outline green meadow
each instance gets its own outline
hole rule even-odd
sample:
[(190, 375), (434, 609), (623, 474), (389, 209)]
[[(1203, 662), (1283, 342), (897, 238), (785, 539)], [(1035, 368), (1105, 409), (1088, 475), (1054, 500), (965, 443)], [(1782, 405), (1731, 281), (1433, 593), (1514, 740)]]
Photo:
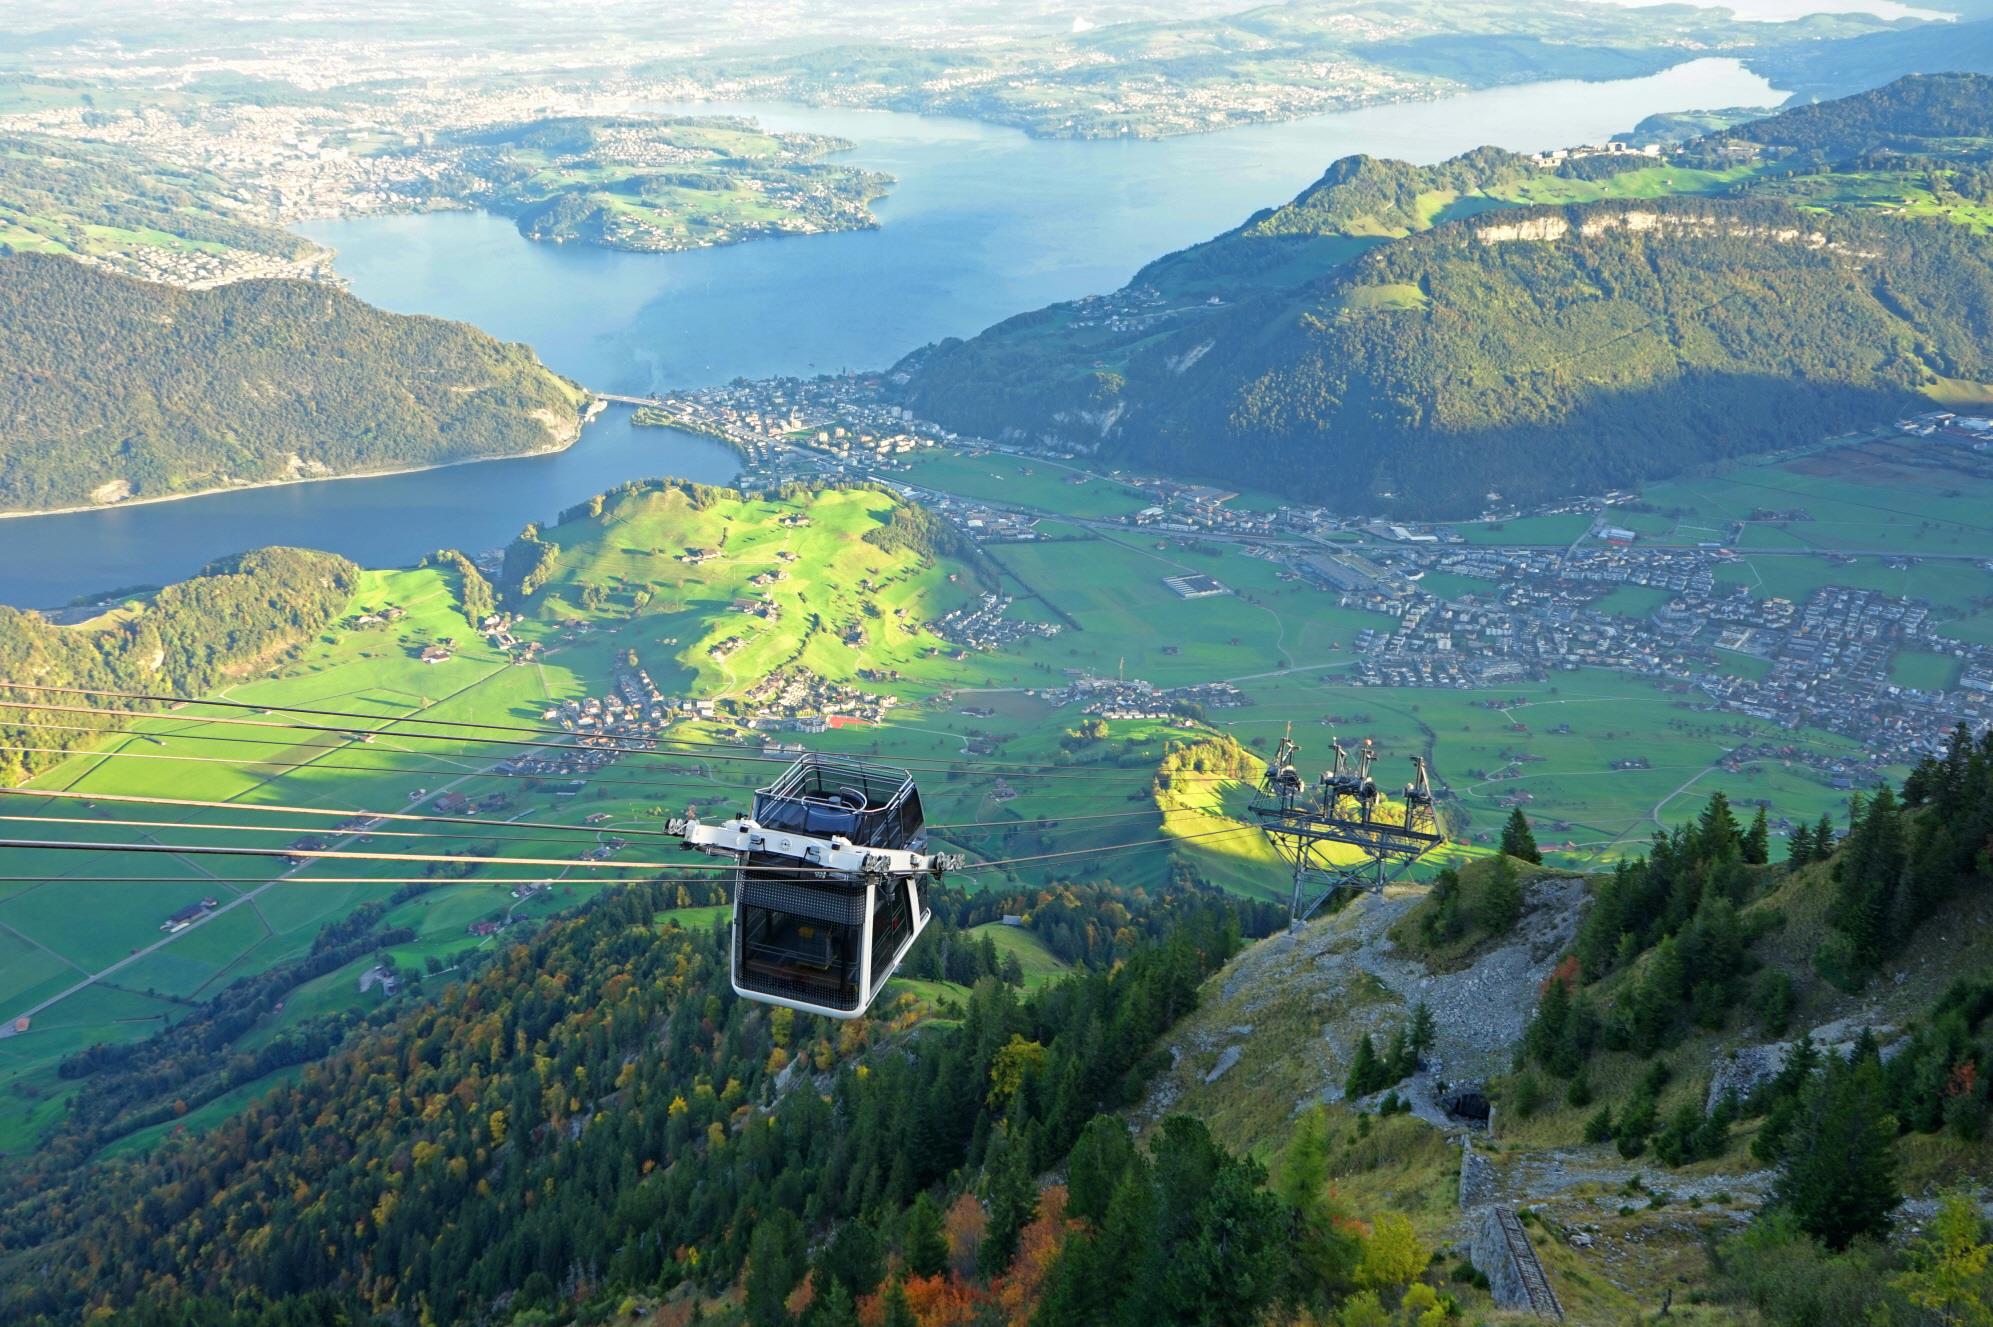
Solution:
[[(979, 864), (957, 882), (982, 889), (1066, 879), (1161, 887), (1179, 865), (1230, 890), (1284, 899), (1288, 871), (1247, 819), (1250, 777), (1189, 781), (1159, 806), (1154, 772), (1170, 747), (1223, 732), (1263, 757), (1291, 723), (1305, 766), (1326, 762), (1331, 737), (1378, 743), (1380, 784), (1395, 795), (1415, 753), (1428, 757), (1456, 843), (1423, 866), (1487, 853), (1511, 805), (1525, 806), (1553, 863), (1591, 869), (1640, 850), (1656, 828), (1686, 817), (1714, 790), (1796, 820), (1840, 811), (1847, 795), (1803, 760), (1725, 761), (1728, 751), (1756, 741), (1833, 755), (1847, 742), (1703, 710), (1698, 694), (1632, 676), (1585, 670), (1489, 691), (1351, 687), (1357, 634), (1393, 619), (1353, 609), (1236, 545), (1044, 520), (1045, 542), (987, 546), (964, 562), (881, 537), (896, 499), (868, 488), (744, 499), (662, 485), (614, 494), (542, 533), (561, 550), (514, 631), (538, 653), (522, 665), (475, 634), (460, 612), (453, 574), (433, 569), (366, 572), (347, 617), (272, 671), (227, 688), (230, 701), (342, 711), (314, 731), (285, 727), (283, 711), (182, 708), (142, 717), (34, 783), (84, 798), (7, 798), (0, 815), (59, 816), (81, 823), (16, 826), (17, 837), (156, 844), (225, 843), (275, 851), (334, 822), (307, 810), (417, 812), (447, 793), (501, 801), (476, 825), (389, 823), (357, 849), (386, 855), (380, 862), (15, 850), (0, 895), (0, 1013), (8, 1017), (98, 975), (0, 1043), (0, 1150), (30, 1146), (84, 1084), (57, 1076), (61, 1058), (93, 1043), (143, 1038), (241, 977), (307, 954), (323, 927), (431, 872), (415, 852), (572, 858), (610, 832), (630, 840), (612, 861), (657, 860), (664, 816), (739, 810), (774, 764), (747, 752), (694, 748), (627, 755), (574, 800), (489, 767), (525, 748), (407, 719), (541, 727), (549, 705), (603, 692), (633, 653), (665, 693), (717, 700), (718, 718), (682, 726), (679, 737), (738, 745), (737, 706), (770, 671), (802, 667), (827, 681), (898, 699), (883, 718), (806, 739), (813, 748), (938, 767), (920, 775), (932, 839)], [(1886, 437), (1853, 444), (1866, 481), (1835, 479), (1815, 453), (1657, 485), (1627, 517), (1645, 539), (1701, 543), (1736, 519), (1759, 532), (1719, 574), (1757, 594), (1799, 598), (1827, 583), (1929, 597), (1963, 638), (1993, 633), (1983, 570), (1961, 556), (1905, 561), (1901, 548), (1965, 548), (1986, 526), (1977, 462)], [(469, 932), (483, 920), (529, 925), (603, 887), (589, 868), (485, 865), (396, 903), (379, 923), (412, 933), (389, 957), (433, 990), (471, 952), (507, 942)], [(1006, 498), (1088, 521), (1148, 505), (1139, 489), (1050, 463), (953, 453), (920, 458), (914, 482), (971, 498)], [(1180, 719), (1117, 720), (1082, 735), (1080, 710), (1049, 695), (1083, 674), (1175, 685), (1232, 680), (1246, 704)], [(373, 1009), (385, 996), (358, 988), (371, 953), (297, 986), (237, 1044), (249, 1051), (316, 1016)], [(1017, 596), (1012, 613), (1062, 630), (966, 654), (935, 633), (935, 620), (992, 587)], [(1473, 542), (1561, 545), (1582, 535), (1590, 518), (1577, 514), (1462, 526)], [(988, 930), (1036, 984), (1059, 969), (1029, 930)], [(1955, 659), (1905, 653), (1894, 666), (1904, 685), (1949, 685)], [(1665, 602), (1665, 592), (1628, 586), (1606, 596), (1606, 609), (1637, 618)], [(658, 923), (710, 927), (727, 912), (687, 898)], [(1186, 573), (1213, 576), (1229, 593), (1185, 600), (1164, 583)], [(217, 913), (170, 937), (159, 929), (168, 914), (209, 897)], [(1425, 588), (1449, 597), (1490, 591), (1492, 583), (1434, 572)], [(124, 794), (222, 803), (216, 807), (150, 807), (106, 800)], [(519, 879), (553, 879), (553, 889), (521, 902), (510, 890)], [(1751, 512), (1804, 507), (1809, 521), (1754, 519)], [(352, 620), (390, 607), (399, 620), (363, 631)], [(447, 662), (422, 663), (425, 647), (453, 641)], [(952, 997), (940, 989), (912, 992), (931, 1009)]]

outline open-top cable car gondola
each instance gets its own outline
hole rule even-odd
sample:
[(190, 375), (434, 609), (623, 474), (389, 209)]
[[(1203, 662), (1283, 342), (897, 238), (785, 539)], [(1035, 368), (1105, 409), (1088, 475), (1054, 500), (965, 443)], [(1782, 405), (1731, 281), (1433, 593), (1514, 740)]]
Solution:
[(753, 813), (709, 826), (691, 818), (669, 822), (688, 848), (734, 856), (739, 863), (733, 900), (732, 985), (742, 997), (845, 1020), (862, 1016), (930, 919), (926, 880), (960, 864), (957, 858), (928, 852), (919, 793), (908, 772), (810, 752), (754, 796)]

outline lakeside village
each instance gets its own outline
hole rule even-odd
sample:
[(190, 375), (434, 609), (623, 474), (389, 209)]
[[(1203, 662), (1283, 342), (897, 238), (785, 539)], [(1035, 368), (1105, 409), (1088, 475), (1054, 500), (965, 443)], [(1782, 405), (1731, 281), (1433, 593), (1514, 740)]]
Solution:
[[(1815, 727), (1855, 739), (1878, 765), (1937, 748), (1951, 723), (1993, 724), (1993, 647), (1946, 637), (1924, 601), (1828, 584), (1799, 602), (1763, 597), (1718, 576), (1746, 528), (1743, 521), (1696, 545), (1645, 543), (1613, 513), (1639, 507), (1636, 495), (1616, 492), (1528, 511), (1490, 511), (1484, 520), (1583, 513), (1591, 527), (1565, 547), (1469, 543), (1453, 526), (1341, 516), (1311, 505), (1239, 508), (1225, 489), (1109, 471), (1099, 476), (1152, 499), (1149, 505), (1116, 521), (1091, 521), (934, 491), (911, 481), (921, 451), (938, 447), (1003, 454), (1070, 470), (1076, 482), (1095, 477), (1078, 455), (958, 436), (882, 399), (882, 379), (874, 375), (736, 382), (671, 398), (673, 421), (729, 440), (748, 459), (745, 482), (833, 480), (882, 482), (926, 503), (978, 543), (1034, 542), (1040, 516), (1059, 515), (1069, 523), (1134, 527), (1184, 547), (1214, 541), (1242, 547), (1348, 606), (1388, 615), (1397, 626), (1363, 632), (1351, 643), (1360, 660), (1345, 682), (1366, 686), (1474, 688), (1541, 680), (1558, 671), (1603, 667), (1657, 679), (1707, 708), (1735, 711), (1789, 728)], [(935, 626), (961, 648), (997, 648), (1027, 632), (1051, 635), (1058, 627), (1012, 619), (1008, 603), (989, 598)], [(1938, 410), (1897, 421), (1898, 434), (1950, 447), (1973, 461), (1993, 451), (1993, 419)], [(1892, 659), (1905, 650), (1950, 660), (1951, 686), (1918, 688), (1891, 679)], [(1601, 604), (1625, 586), (1665, 595), (1652, 609), (1630, 614)], [(1170, 577), (1169, 588), (1185, 599), (1230, 593), (1212, 576)], [(1822, 756), (1822, 774), (1853, 786), (1874, 771)], [(1443, 598), (1420, 585), (1433, 572), (1477, 586)], [(1752, 512), (1753, 522), (1792, 524), (1811, 519), (1804, 510)], [(1892, 570), (1914, 567), (1917, 558), (1882, 558)], [(1822, 553), (1831, 565), (1851, 565), (1857, 558)], [(1149, 698), (1132, 693), (1122, 698), (1139, 710)]]

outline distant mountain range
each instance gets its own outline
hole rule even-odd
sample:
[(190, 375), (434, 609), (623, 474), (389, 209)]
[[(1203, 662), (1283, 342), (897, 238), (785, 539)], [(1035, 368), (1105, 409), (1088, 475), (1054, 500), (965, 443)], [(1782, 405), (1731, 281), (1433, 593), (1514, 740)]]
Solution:
[(1214, 239), (1154, 262), (1117, 294), (1053, 306), (912, 354), (893, 371), (907, 405), (953, 429), (1050, 445), (1370, 511), (1443, 518), (1656, 478), (1708, 460), (1813, 440), (1932, 398), (1975, 398), (1993, 376), (1986, 348), (1993, 325), (1993, 78), (1945, 75), (1907, 78), (1882, 89), (1724, 129), (1659, 159), (1633, 149), (1543, 161), (1486, 148), (1429, 168), (1356, 156), (1336, 162), (1308, 191)]
[(413, 467), (551, 449), (577, 437), (580, 390), (543, 367), (527, 347), (502, 343), (463, 323), (385, 313), (327, 285), (297, 280), (251, 280), (200, 292), (132, 279), (64, 257), (25, 253), (0, 259), (0, 511), (26, 511), (168, 496), (212, 488)]

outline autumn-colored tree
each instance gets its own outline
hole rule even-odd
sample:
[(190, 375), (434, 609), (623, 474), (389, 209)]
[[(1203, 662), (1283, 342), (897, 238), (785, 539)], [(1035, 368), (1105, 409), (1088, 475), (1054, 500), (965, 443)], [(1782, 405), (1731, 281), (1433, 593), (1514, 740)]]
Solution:
[(951, 1276), (934, 1276), (922, 1278), (906, 1278), (904, 1285), (904, 1294), (914, 1320), (921, 1327), (972, 1327), (979, 1321), (986, 1299), (971, 1285)]
[(1027, 1327), (1034, 1308), (1039, 1302), (1065, 1237), (1077, 1224), (1066, 1219), (1067, 1197), (1065, 1186), (1053, 1185), (1040, 1192), (1038, 1215), (1019, 1232), (1016, 1253), (1009, 1268), (991, 1287), (993, 1297), (1008, 1327)]
[(1391, 1317), (1374, 1291), (1365, 1290), (1353, 1295), (1344, 1301), (1336, 1318), (1337, 1327), (1391, 1327)]
[(1046, 1047), (1036, 1042), (1026, 1040), (1019, 1034), (1013, 1033), (1008, 1042), (998, 1051), (991, 1064), (991, 1084), (988, 1101), (991, 1105), (1000, 1109), (1015, 1097), (1027, 1081), (1042, 1071), (1047, 1055)]
[(1976, 1203), (1966, 1195), (1954, 1190), (1943, 1195), (1930, 1231), (1909, 1248), (1910, 1268), (1895, 1278), (1894, 1284), (1910, 1301), (1946, 1327), (1993, 1327), (1993, 1281), (1989, 1281), (1989, 1259), (1993, 1259), (1993, 1244), (1987, 1243), (1985, 1226)]
[(1364, 1243), (1359, 1269), (1359, 1278), (1365, 1285), (1380, 1289), (1390, 1289), (1406, 1285), (1419, 1275), (1430, 1261), (1431, 1251), (1419, 1239), (1410, 1218), (1401, 1213), (1384, 1211), (1372, 1218), (1370, 1235)]
[(981, 1246), (987, 1231), (987, 1215), (982, 1205), (973, 1194), (965, 1192), (957, 1197), (947, 1211), (945, 1225), (949, 1265), (958, 1277), (966, 1278), (974, 1274), (978, 1264)]

